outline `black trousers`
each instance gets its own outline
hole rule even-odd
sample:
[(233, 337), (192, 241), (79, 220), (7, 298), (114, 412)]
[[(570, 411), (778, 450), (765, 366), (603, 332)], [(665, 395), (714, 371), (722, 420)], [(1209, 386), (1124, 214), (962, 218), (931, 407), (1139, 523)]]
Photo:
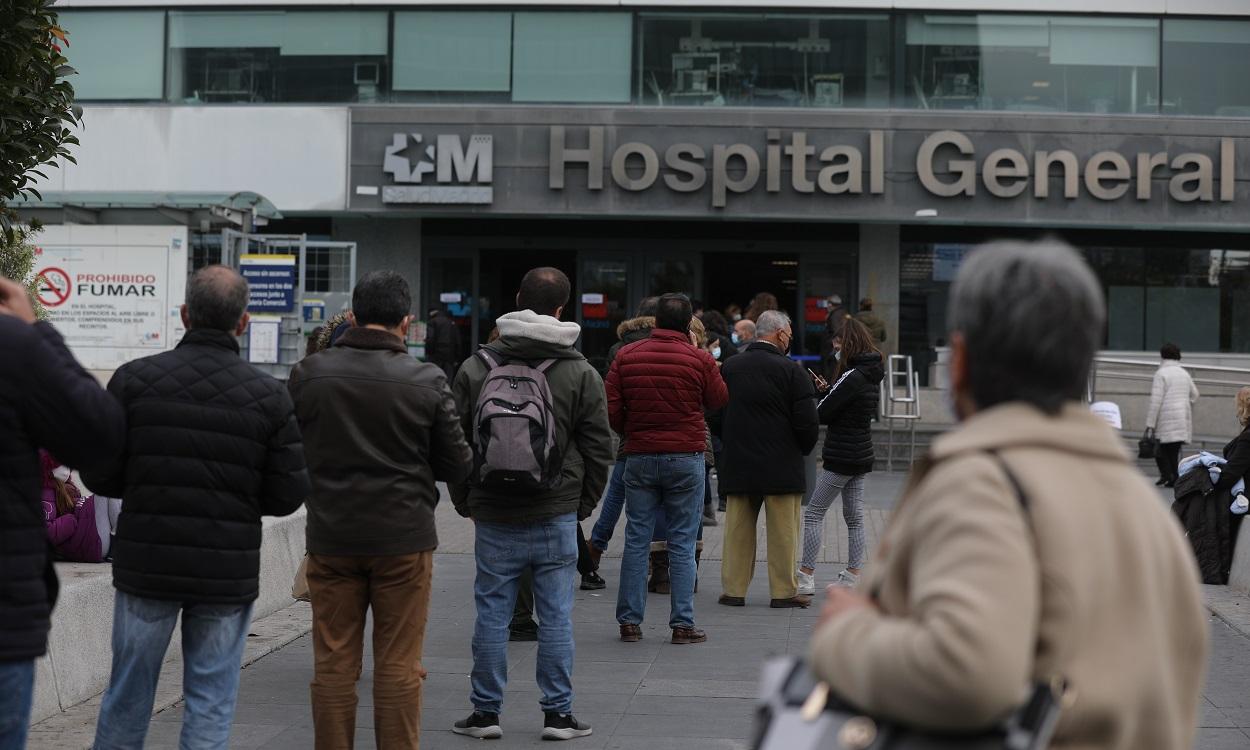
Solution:
[(1178, 478), (1179, 455), (1183, 444), (1182, 442), (1173, 442), (1171, 443), (1161, 443), (1155, 456), (1161, 479), (1174, 483)]

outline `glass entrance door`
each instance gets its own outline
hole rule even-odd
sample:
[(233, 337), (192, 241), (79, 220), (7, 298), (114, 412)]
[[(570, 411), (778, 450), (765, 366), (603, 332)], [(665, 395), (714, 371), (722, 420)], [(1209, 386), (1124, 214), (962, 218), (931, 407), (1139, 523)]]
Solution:
[(575, 318), (582, 327), (581, 349), (590, 363), (602, 372), (607, 368), (606, 353), (617, 340), (617, 329), (621, 322), (633, 315), (635, 303), (630, 294), (630, 258), (623, 254), (604, 255), (589, 254), (583, 255)]

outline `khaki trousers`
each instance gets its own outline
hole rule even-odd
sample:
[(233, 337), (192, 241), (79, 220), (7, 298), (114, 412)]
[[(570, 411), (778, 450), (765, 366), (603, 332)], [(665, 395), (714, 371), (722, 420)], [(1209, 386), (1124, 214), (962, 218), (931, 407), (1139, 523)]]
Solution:
[(363, 641), (367, 610), (373, 609), (374, 723), (377, 747), (381, 750), (419, 748), (421, 686), (426, 673), (420, 662), (430, 599), (433, 556), (432, 550), (414, 554), (370, 557), (309, 555), (307, 572), (312, 605), (315, 676), (310, 686), (316, 750), (352, 750), (355, 735), (357, 700), (356, 684), (362, 671)]
[(754, 496), (730, 494), (727, 499), (727, 509), (725, 519), (722, 577), (723, 593), (728, 596), (745, 597), (753, 574), (756, 561), (756, 526), (761, 506), (765, 511), (769, 586), (772, 599), (789, 599), (797, 594), (795, 568), (801, 524), (801, 508), (802, 494)]

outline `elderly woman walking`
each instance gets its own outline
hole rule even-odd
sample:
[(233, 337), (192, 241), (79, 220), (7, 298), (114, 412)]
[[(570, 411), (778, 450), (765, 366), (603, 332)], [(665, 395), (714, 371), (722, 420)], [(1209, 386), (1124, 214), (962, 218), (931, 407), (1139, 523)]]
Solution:
[(1192, 405), (1199, 399), (1199, 392), (1189, 374), (1180, 364), (1181, 352), (1175, 344), (1167, 343), (1161, 349), (1162, 361), (1154, 376), (1147, 418), (1147, 428), (1160, 443), (1155, 456), (1160, 475), (1156, 485), (1173, 487), (1178, 479), (1178, 465), (1180, 452), (1183, 445), (1192, 439)]

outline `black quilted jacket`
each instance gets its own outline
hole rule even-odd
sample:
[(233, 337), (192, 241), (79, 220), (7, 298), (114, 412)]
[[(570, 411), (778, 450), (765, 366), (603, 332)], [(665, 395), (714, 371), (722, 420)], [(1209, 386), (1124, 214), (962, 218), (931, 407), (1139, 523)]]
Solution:
[(114, 548), (114, 585), (121, 591), (147, 598), (210, 603), (247, 603), (257, 598), (261, 515), (290, 515), (311, 491), (292, 400), (283, 384), (239, 359), (237, 341), (224, 331), (190, 330), (175, 350), (131, 362), (115, 372), (108, 389), (122, 402), (128, 421), (125, 459), (115, 472), (83, 473), (84, 481), (99, 494), (124, 498)]
[(44, 447), (63, 463), (85, 469), (115, 462), (122, 442), (123, 422), (120, 407), (71, 356), (58, 333), (47, 322), (31, 326), (10, 316), (0, 315), (0, 450), (0, 662), (34, 659), (45, 652), (51, 610), (57, 594), (57, 580), (51, 564), (40, 496), (41, 476), (37, 448)]
[(878, 410), (880, 399), (880, 384), (884, 377), (881, 354), (871, 353), (857, 356), (849, 363), (850, 367), (842, 374), (818, 403), (820, 422), (828, 425), (822, 455), (822, 463), (825, 470), (844, 475), (853, 476), (871, 472), (875, 458), (871, 432), (871, 420)]

